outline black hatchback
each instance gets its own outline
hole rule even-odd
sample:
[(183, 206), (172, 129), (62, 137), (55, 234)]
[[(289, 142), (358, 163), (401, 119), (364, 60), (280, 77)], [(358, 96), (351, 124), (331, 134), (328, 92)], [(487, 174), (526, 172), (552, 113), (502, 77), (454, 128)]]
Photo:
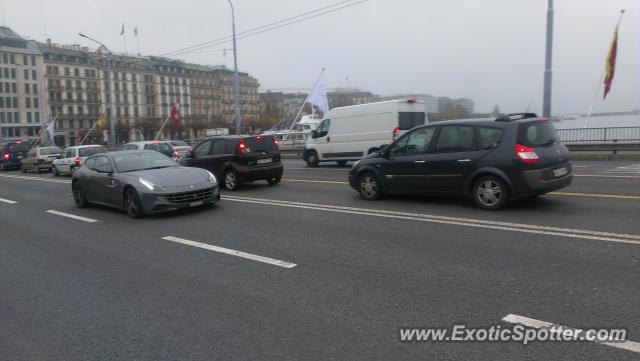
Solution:
[(395, 141), (383, 150), (372, 154), (354, 164), (349, 174), (350, 185), (359, 192), (361, 197), (368, 200), (379, 199), (384, 193), (437, 194), (460, 194), (471, 197), (479, 207), (490, 210), (499, 209), (510, 200), (541, 195), (568, 186), (573, 179), (569, 151), (566, 146), (560, 143), (551, 121), (531, 113), (505, 114), (497, 118), (444, 121), (414, 128)]
[(278, 184), (281, 180), (283, 172), (283, 167), (277, 140), (271, 136), (260, 136), (223, 136), (206, 140), (194, 147), (190, 155), (182, 160), (182, 165), (206, 169), (215, 174), (217, 178), (222, 180), (222, 185), (229, 190), (237, 190), (242, 183), (260, 180), (265, 180), (271, 185)]

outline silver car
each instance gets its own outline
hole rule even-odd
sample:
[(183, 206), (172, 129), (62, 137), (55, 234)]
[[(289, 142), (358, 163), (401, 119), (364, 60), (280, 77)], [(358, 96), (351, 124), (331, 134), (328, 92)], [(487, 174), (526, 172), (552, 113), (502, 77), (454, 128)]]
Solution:
[(96, 155), (88, 158), (82, 166), (73, 173), (72, 190), (76, 207), (83, 208), (90, 204), (99, 204), (126, 210), (131, 218), (138, 218), (149, 214), (213, 204), (220, 200), (220, 189), (216, 178), (212, 173), (204, 169), (185, 167), (178, 164), (170, 158), (156, 151), (143, 150), (139, 151), (119, 151)]

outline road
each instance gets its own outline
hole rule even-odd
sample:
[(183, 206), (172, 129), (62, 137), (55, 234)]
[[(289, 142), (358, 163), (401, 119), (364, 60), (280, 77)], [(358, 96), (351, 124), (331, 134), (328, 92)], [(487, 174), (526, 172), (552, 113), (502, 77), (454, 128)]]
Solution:
[(140, 220), (129, 219), (124, 212), (98, 207), (76, 209), (70, 194), (69, 178), (14, 172), (0, 173), (0, 360), (407, 360), (424, 359), (473, 360), (638, 360), (640, 351), (589, 342), (556, 343), (470, 343), (399, 342), (399, 327), (467, 326), (509, 325), (501, 319), (511, 314), (578, 328), (618, 327), (627, 329), (629, 340), (640, 343), (640, 165), (609, 162), (576, 162), (574, 184), (558, 193), (518, 202), (499, 212), (480, 211), (467, 200), (398, 196), (374, 202), (362, 201), (346, 183), (347, 167), (325, 166), (309, 169), (300, 161), (286, 160), (285, 180), (275, 188), (258, 182), (235, 192), (223, 192), (223, 200), (214, 207), (148, 217)]

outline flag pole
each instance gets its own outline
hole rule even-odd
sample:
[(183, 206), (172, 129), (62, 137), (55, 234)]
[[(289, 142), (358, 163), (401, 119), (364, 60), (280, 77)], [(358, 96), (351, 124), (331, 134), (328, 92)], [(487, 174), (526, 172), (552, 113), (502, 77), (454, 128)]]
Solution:
[(170, 113), (166, 118), (162, 124), (161, 128), (160, 129), (156, 135), (157, 136), (153, 139), (157, 141), (160, 135), (163, 131), (163, 130), (166, 125), (166, 124), (171, 116)]
[(99, 122), (95, 121), (89, 130), (85, 135), (81, 141), (78, 145), (82, 145), (87, 138), (95, 128), (97, 123)]
[[(605, 67), (600, 80), (597, 85), (595, 94), (591, 103), (586, 117), (582, 128), (586, 128), (590, 119), (592, 115), (593, 109), (605, 79), (607, 69), (605, 65)], [(625, 11), (623, 8), (621, 11), (616, 25), (616, 29), (619, 29), (619, 27), (623, 18)]]
[(298, 112), (294, 118), (290, 128), (288, 132), (284, 134), (282, 141), (283, 139), (283, 141), (287, 139), (289, 134), (292, 130), (296, 122), (296, 121), (301, 114), (307, 101), (308, 101), (311, 94), (315, 89), (323, 74), (326, 68), (322, 68), (321, 72), (310, 91), (307, 95)]

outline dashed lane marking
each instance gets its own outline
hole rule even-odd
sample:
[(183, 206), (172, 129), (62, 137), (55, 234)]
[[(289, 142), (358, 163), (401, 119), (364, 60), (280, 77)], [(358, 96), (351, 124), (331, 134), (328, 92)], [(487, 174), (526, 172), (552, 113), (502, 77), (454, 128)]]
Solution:
[(69, 218), (86, 222), (91, 223), (100, 222), (97, 220), (93, 219), (76, 215), (68, 213), (58, 211), (54, 210), (47, 210), (46, 213), (57, 215)]
[(174, 242), (199, 248), (221, 253), (247, 259), (272, 265), (284, 268), (292, 268), (298, 266), (294, 263), (288, 262), (271, 258), (235, 250), (212, 245), (171, 236), (165, 236), (167, 237), (162, 237), (162, 239)]

